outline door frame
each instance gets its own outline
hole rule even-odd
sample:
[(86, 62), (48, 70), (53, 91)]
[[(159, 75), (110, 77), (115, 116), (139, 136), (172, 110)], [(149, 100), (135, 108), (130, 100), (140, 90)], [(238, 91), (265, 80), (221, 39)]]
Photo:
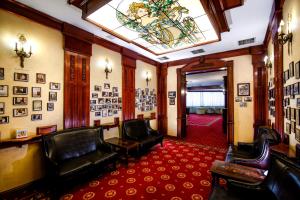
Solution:
[(177, 92), (178, 96), (177, 101), (177, 138), (181, 138), (185, 137), (186, 133), (186, 90), (187, 92), (186, 83), (186, 74), (188, 73), (203, 72), (207, 72), (226, 69), (227, 71), (227, 100), (228, 104), (227, 123), (227, 141), (230, 145), (234, 143), (234, 86), (233, 77), (234, 73), (233, 71), (234, 63), (232, 60), (228, 61), (224, 61), (219, 59), (206, 59), (202, 57), (198, 60), (190, 63), (181, 68), (177, 68)]

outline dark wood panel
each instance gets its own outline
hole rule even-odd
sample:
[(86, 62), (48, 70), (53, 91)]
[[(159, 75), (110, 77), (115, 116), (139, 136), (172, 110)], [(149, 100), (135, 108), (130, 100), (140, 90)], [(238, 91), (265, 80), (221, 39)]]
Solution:
[(106, 4), (110, 2), (112, 0), (88, 0), (85, 4), (81, 6), (82, 12), (82, 18), (84, 18), (85, 20), (86, 17), (94, 12), (105, 5)]
[(184, 68), (179, 68), (175, 71), (177, 71), (177, 112), (177, 137), (182, 138), (186, 137), (186, 74), (182, 69)]
[(158, 129), (161, 133), (167, 135), (168, 125), (167, 119), (168, 121), (167, 110), (167, 81), (168, 65), (166, 64), (159, 64), (161, 65), (157, 66), (157, 100), (158, 120)]
[(64, 37), (64, 48), (67, 52), (68, 51), (76, 53), (85, 55), (90, 56), (92, 55), (92, 46), (91, 44), (73, 37), (66, 35)]
[(92, 44), (94, 41), (94, 35), (84, 30), (70, 24), (64, 22), (62, 28), (62, 33), (65, 35), (73, 37), (73, 38), (77, 38), (78, 40), (86, 42)]
[(228, 10), (234, 8), (242, 6), (244, 4), (244, 0), (221, 0), (223, 5), (224, 10)]

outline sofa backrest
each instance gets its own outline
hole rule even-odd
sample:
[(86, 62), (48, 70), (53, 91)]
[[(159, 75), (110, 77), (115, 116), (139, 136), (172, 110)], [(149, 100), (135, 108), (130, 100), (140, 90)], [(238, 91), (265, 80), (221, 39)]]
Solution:
[(96, 150), (98, 145), (103, 142), (102, 137), (102, 128), (81, 128), (79, 129), (71, 129), (58, 132), (54, 134), (48, 135), (43, 138), (44, 148), (46, 154), (49, 158), (58, 162), (69, 159), (81, 156)]
[(147, 124), (145, 120), (135, 119), (133, 120), (128, 120), (123, 122), (123, 128), (122, 135), (123, 133), (123, 138), (133, 139), (137, 140), (142, 139), (148, 136), (148, 133)]
[(267, 187), (274, 195), (278, 200), (294, 200), (299, 199), (300, 191), (300, 169), (293, 167), (282, 162), (277, 159), (275, 159), (272, 164), (268, 176), (266, 180)]

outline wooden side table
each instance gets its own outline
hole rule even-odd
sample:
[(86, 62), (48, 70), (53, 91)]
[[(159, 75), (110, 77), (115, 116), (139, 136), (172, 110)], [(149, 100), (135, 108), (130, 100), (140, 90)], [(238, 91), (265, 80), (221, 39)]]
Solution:
[(230, 179), (237, 180), (249, 183), (255, 183), (263, 181), (265, 178), (265, 170), (250, 167), (232, 163), (218, 160), (214, 161), (212, 166), (210, 170), (211, 171), (213, 180), (212, 181), (213, 185), (217, 184), (219, 180), (219, 178)]
[(115, 150), (121, 157), (124, 156), (125, 158), (126, 166), (128, 166), (128, 164), (129, 152), (134, 150), (138, 151), (139, 146), (138, 143), (133, 141), (127, 140), (122, 139), (117, 137), (113, 137), (113, 138), (106, 139), (105, 142), (106, 142), (112, 146)]

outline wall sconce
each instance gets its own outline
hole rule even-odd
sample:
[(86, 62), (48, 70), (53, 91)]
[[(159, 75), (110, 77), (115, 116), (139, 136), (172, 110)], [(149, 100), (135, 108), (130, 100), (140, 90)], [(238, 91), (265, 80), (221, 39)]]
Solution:
[(268, 69), (270, 69), (270, 75), (271, 73), (272, 65), (271, 58), (270, 60), (269, 56), (266, 55), (264, 58), (265, 67)]
[(27, 41), (24, 35), (22, 33), (19, 37), (18, 43), (17, 41), (15, 44), (15, 48), (14, 52), (15, 51), (17, 56), (20, 57), (20, 64), (21, 68), (24, 68), (24, 59), (26, 58), (30, 58), (32, 54), (32, 51), (31, 46), (30, 44), (30, 49), (28, 53), (24, 50), (25, 44), (26, 46)]
[(151, 80), (151, 74), (148, 72), (146, 72), (146, 79), (147, 87), (148, 85)]
[(283, 45), (282, 46), (287, 43), (288, 43), (288, 54), (290, 55), (292, 44), (293, 35), (292, 33), (291, 26), (290, 22), (291, 24), (291, 14), (288, 14), (287, 30), (287, 34), (284, 33), (282, 29), (283, 29), (284, 25), (285, 24), (283, 20), (282, 19), (279, 25), (278, 32), (278, 38), (279, 44)]
[(106, 79), (108, 79), (108, 73), (111, 73), (112, 71), (112, 67), (109, 62), (108, 58), (106, 58), (105, 61), (105, 70), (104, 70), (106, 74)]

